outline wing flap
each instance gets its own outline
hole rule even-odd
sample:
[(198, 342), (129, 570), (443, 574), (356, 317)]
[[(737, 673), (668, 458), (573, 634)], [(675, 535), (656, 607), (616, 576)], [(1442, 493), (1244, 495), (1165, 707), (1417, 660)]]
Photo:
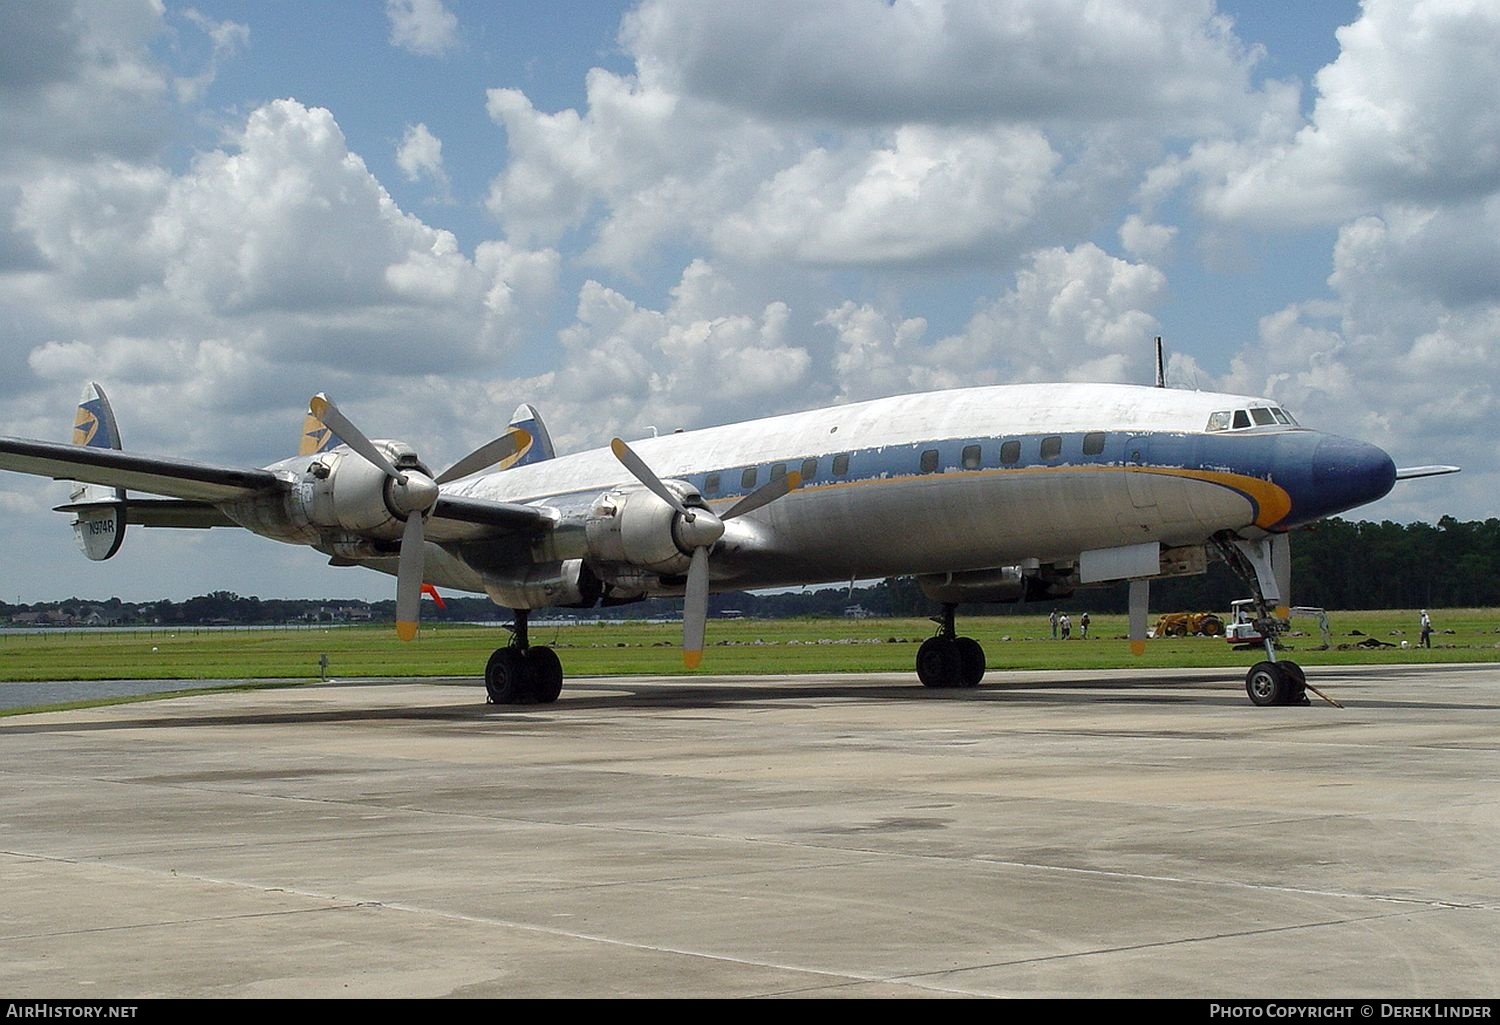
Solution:
[(117, 450), (16, 438), (0, 438), (0, 468), (61, 480), (70, 480), (136, 490), (169, 497), (204, 502), (230, 501), (281, 487), (282, 483), (271, 471), (217, 466), (173, 458), (146, 456)]

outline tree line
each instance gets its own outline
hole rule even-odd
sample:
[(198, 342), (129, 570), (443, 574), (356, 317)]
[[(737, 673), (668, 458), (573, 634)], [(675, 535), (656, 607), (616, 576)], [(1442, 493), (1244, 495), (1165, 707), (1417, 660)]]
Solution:
[[(1339, 610), (1500, 606), (1500, 518), (1462, 522), (1446, 515), (1435, 524), (1325, 520), (1292, 535), (1293, 603)], [(10, 605), (0, 601), (0, 620), (19, 625), (157, 625), (393, 622), (394, 600), (367, 602), (351, 599), (263, 599), (219, 591), (182, 601), (122, 602), (119, 598)], [(828, 586), (773, 593), (728, 592), (711, 596), (710, 614), (768, 618), (862, 614), (881, 616), (927, 616), (937, 611), (912, 577), (900, 577), (858, 587)], [(1230, 601), (1250, 595), (1246, 586), (1220, 562), (1211, 562), (1205, 575), (1152, 582), (1152, 611), (1199, 610), (1228, 611)], [(1070, 598), (1056, 602), (965, 606), (964, 615), (1032, 614), (1053, 604), (1074, 611), (1125, 612), (1128, 600), (1125, 584), (1078, 591)], [(484, 598), (445, 595), (445, 610), (424, 601), (423, 618), (429, 621), (509, 621), (510, 613)], [(537, 616), (572, 615), (590, 618), (647, 618), (680, 616), (680, 599), (654, 599), (629, 605), (593, 610), (545, 610)]]

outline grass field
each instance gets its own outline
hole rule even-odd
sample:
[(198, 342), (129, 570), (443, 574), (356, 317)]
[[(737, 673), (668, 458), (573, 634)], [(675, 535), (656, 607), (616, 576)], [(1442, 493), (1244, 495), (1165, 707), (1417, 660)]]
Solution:
[[(425, 625), (415, 643), (401, 644), (390, 627), (118, 632), (91, 630), (27, 633), (0, 631), (0, 681), (132, 679), (318, 680), (320, 655), (328, 655), (330, 677), (401, 676), (478, 676), (493, 649), (506, 643), (510, 633), (499, 626)], [(934, 632), (935, 624), (923, 619), (841, 619), (711, 620), (702, 674), (749, 675), (831, 672), (912, 671), (917, 645)], [(1070, 640), (1052, 640), (1046, 615), (1003, 617), (959, 617), (960, 632), (975, 637), (985, 648), (989, 670), (1214, 667), (1247, 667), (1256, 657), (1217, 638), (1156, 638), (1139, 659), (1129, 653), (1124, 615), (1094, 615), (1090, 638)], [(1333, 650), (1316, 651), (1322, 640), (1313, 620), (1295, 619), (1293, 628), (1308, 634), (1286, 638), (1289, 656), (1306, 665), (1460, 662), (1500, 662), (1500, 609), (1433, 610), (1433, 649), (1418, 649), (1415, 611), (1329, 613)], [(555, 646), (569, 676), (681, 674), (680, 625), (626, 622), (532, 626), (531, 643)], [(1368, 637), (1396, 646), (1371, 649), (1348, 647)]]

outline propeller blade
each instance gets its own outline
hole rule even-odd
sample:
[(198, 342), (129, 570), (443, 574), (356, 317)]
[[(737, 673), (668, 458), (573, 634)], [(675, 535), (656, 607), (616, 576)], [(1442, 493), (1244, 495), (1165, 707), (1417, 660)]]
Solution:
[(383, 471), (392, 479), (401, 479), (401, 475), (394, 466), (353, 423), (344, 416), (333, 401), (323, 393), (319, 393), (309, 400), (309, 409), (312, 415), (335, 433), (343, 442), (369, 462)]
[(683, 614), (683, 654), (685, 667), (695, 669), (700, 665), (703, 655), (707, 614), (709, 579), (709, 557), (707, 547), (698, 547), (693, 550), (687, 578)]
[(1149, 593), (1149, 579), (1131, 579), (1129, 583), (1128, 598), (1129, 625), (1128, 634), (1132, 654), (1139, 656), (1144, 654), (1146, 646)]
[(424, 569), (424, 524), (420, 514), (414, 512), (408, 516), (403, 534), (398, 558), (396, 628), (398, 637), (403, 641), (409, 641), (415, 638), (418, 629)]
[(512, 428), (504, 434), (470, 453), (445, 470), (434, 479), (440, 485), (472, 475), (498, 463), (520, 451), (530, 444), (532, 437), (527, 431), (517, 428)]
[(796, 471), (792, 471), (770, 481), (741, 499), (719, 518), (726, 521), (760, 508), (800, 487), (801, 475)]
[(611, 441), (611, 449), (615, 456), (636, 479), (690, 522), (697, 516), (686, 507), (678, 496), (668, 488), (636, 453), (621, 438), (616, 438)]

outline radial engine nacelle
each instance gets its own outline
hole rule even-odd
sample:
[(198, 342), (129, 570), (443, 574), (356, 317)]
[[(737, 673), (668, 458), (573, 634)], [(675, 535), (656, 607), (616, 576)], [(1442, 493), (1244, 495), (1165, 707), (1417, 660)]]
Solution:
[(591, 506), (584, 522), (588, 549), (593, 560), (608, 564), (625, 564), (662, 575), (681, 575), (688, 570), (695, 548), (712, 546), (723, 534), (724, 525), (695, 489), (681, 481), (668, 480), (662, 482), (679, 500), (686, 513), (673, 508), (645, 487), (627, 486), (614, 489), (599, 496)]
[(302, 512), (313, 527), (339, 529), (373, 539), (399, 540), (409, 516), (431, 507), (437, 496), (437, 486), (412, 447), (398, 441), (377, 441), (373, 443), (401, 473), (401, 479), (391, 478), (379, 467), (349, 450), (334, 450), (312, 459), (301, 476), (297, 492)]

